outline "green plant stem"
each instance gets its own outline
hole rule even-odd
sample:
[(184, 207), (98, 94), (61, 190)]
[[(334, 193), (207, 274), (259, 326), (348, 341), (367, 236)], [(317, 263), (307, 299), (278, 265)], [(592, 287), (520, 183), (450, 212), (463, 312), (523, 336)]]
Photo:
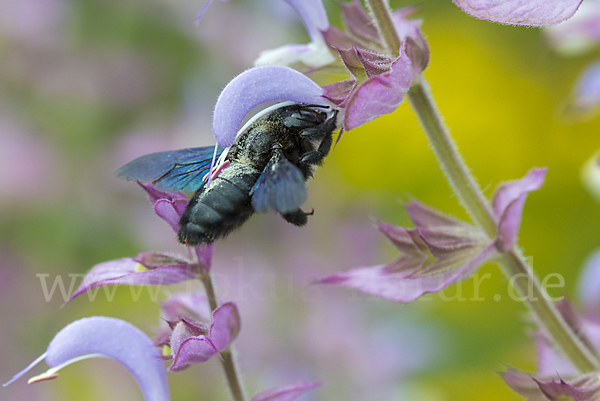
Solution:
[[(241, 381), (238, 374), (236, 364), (232, 353), (231, 344), (228, 348), (220, 352), (222, 359), (222, 364), (232, 397), (234, 401), (245, 401), (244, 393), (241, 385)], [(218, 308), (218, 303), (211, 273), (209, 272), (203, 276), (202, 281), (203, 282), (211, 311), (213, 311)]]
[[(413, 85), (408, 93), (408, 97), (441, 167), (454, 191), (473, 220), (491, 239), (497, 238), (496, 220), (493, 210), (458, 152), (457, 148), (436, 107), (427, 85), (421, 75), (414, 79)], [(519, 249), (516, 248), (501, 255), (498, 262), (507, 277), (527, 278), (513, 280), (515, 287), (531, 311), (538, 325), (546, 331), (552, 341), (580, 372), (584, 373), (600, 369), (600, 362), (596, 354), (588, 348), (563, 318), (552, 302), (548, 300), (531, 268), (524, 258)], [(366, 0), (381, 37), (394, 56), (400, 48), (400, 41), (393, 25), (388, 5), (386, 0)]]
[[(415, 81), (408, 93), (408, 98), (418, 118), (442, 169), (455, 192), (477, 225), (492, 239), (496, 237), (496, 227), (495, 220), (491, 207), (460, 156), (454, 143), (439, 114), (424, 80), (420, 78)], [(583, 342), (566, 322), (553, 304), (542, 290), (538, 280), (519, 250), (515, 248), (505, 253), (497, 261), (507, 277), (521, 277), (513, 281), (515, 287), (529, 308), (539, 326), (544, 329), (553, 342), (580, 372), (585, 373), (599, 369), (600, 363), (597, 357)]]
[(408, 98), (427, 136), (431, 146), (450, 184), (471, 217), (486, 233), (491, 238), (496, 238), (496, 226), (493, 212), (467, 167), (461, 157), (448, 131), (444, 125), (439, 112), (436, 108), (426, 83), (423, 79), (417, 79), (408, 93)]
[(389, 6), (385, 0), (365, 0), (370, 10), (375, 22), (380, 35), (384, 42), (390, 54), (396, 57), (400, 56), (399, 55), (401, 43), (391, 19)]

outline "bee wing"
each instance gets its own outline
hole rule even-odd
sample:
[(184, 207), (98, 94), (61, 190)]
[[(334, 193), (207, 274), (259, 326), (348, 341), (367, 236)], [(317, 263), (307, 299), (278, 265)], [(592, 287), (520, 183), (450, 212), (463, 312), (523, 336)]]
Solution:
[[(203, 185), (203, 177), (210, 167), (211, 162), (214, 152), (214, 146), (207, 147), (189, 148), (180, 150), (160, 152), (145, 155), (136, 159), (117, 170), (116, 175), (120, 178), (128, 180), (153, 183), (157, 189), (167, 192), (194, 192)], [(217, 157), (223, 152), (224, 148), (218, 147), (217, 152)]]
[(280, 152), (276, 152), (271, 159), (250, 192), (252, 205), (256, 212), (261, 212), (269, 209), (273, 209), (280, 213), (288, 213), (294, 211), (306, 200), (307, 194), (305, 183), (305, 177), (299, 168), (286, 159), (284, 155)]

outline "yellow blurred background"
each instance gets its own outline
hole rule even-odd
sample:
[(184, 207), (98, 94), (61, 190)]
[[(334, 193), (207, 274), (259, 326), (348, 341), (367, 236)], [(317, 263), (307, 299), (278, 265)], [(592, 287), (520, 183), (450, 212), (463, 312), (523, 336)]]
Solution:
[[(169, 227), (155, 216), (140, 187), (116, 179), (114, 169), (148, 152), (214, 144), (210, 131), (212, 106), (222, 87), (236, 74), (249, 67), (260, 50), (308, 40), (300, 21), (282, 0), (216, 2), (197, 27), (194, 14), (204, 4), (188, 0), (5, 0), (0, 8), (0, 173), (0, 381), (5, 382), (44, 351), (49, 341), (66, 324), (83, 316), (104, 315), (126, 319), (150, 335), (158, 324), (158, 308), (147, 289), (116, 288), (113, 299), (102, 290), (93, 302), (83, 295), (63, 307), (59, 287), (49, 299), (42, 288), (62, 276), (66, 289), (97, 263), (150, 251), (182, 251)], [(373, 218), (402, 226), (409, 223), (400, 203), (413, 198), (464, 219), (468, 218), (449, 189), (408, 103), (395, 112), (345, 134), (309, 187), (306, 209), (315, 208), (315, 215), (303, 229), (292, 228), (275, 215), (256, 216), (240, 230), (216, 246), (214, 270), (221, 299), (237, 301), (242, 315), (242, 331), (235, 345), (248, 394), (300, 380), (321, 380), (325, 385), (302, 396), (301, 400), (406, 400), (453, 401), (522, 399), (506, 387), (498, 373), (508, 366), (535, 371), (535, 348), (527, 333), (533, 329), (523, 305), (508, 298), (508, 281), (494, 265), (485, 266), (478, 274), (491, 276), (479, 284), (479, 301), (474, 301), (475, 279), (404, 306), (344, 289), (310, 285), (311, 281), (337, 271), (391, 262), (397, 253), (373, 227)], [(532, 167), (550, 167), (544, 187), (528, 197), (519, 241), (541, 279), (556, 272), (565, 277), (565, 291), (549, 291), (552, 296), (568, 295), (577, 303), (577, 278), (584, 259), (600, 245), (600, 204), (581, 186), (580, 168), (600, 147), (600, 117), (580, 121), (560, 113), (579, 71), (600, 55), (600, 51), (569, 60), (551, 52), (540, 29), (499, 25), (467, 16), (449, 0), (425, 0), (418, 5), (432, 60), (425, 74), (439, 107), (469, 167), (489, 196), (501, 181), (520, 178)], [(141, 393), (123, 368), (108, 360), (88, 360), (62, 370), (60, 379), (28, 386), (23, 379), (0, 391), (0, 400), (141, 400)], [(229, 399), (217, 360), (168, 375), (173, 400)], [(332, 24), (340, 25), (339, 7), (326, 1)], [(394, 0), (393, 7), (411, 4)]]

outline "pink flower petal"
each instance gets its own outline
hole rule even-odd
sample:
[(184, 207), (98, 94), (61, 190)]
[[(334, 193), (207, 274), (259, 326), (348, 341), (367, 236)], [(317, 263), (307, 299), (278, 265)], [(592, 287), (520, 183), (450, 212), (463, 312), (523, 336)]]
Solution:
[(515, 391), (530, 401), (548, 401), (542, 394), (537, 384), (531, 375), (514, 369), (507, 369), (507, 371), (501, 374), (502, 377), (507, 384)]
[(568, 383), (561, 379), (558, 381), (553, 380), (549, 381), (536, 381), (542, 393), (550, 400), (559, 400), (568, 397), (576, 401), (597, 401), (600, 397), (600, 380), (597, 373), (590, 373), (569, 381)]
[(174, 321), (182, 317), (191, 317), (200, 320), (210, 321), (210, 311), (208, 301), (203, 292), (198, 290), (199, 291), (183, 292), (178, 292), (169, 295), (166, 300), (160, 303), (162, 311), (162, 316), (165, 320)]
[(464, 225), (464, 223), (457, 219), (425, 205), (422, 203), (414, 200), (405, 205), (405, 208), (411, 220), (417, 227), (430, 228), (442, 226), (454, 226), (459, 227)]
[(165, 199), (174, 201), (178, 200), (189, 201), (189, 200), (184, 194), (180, 193), (172, 193), (161, 191), (155, 188), (153, 184), (139, 182), (138, 184), (147, 192), (149, 199), (151, 203), (155, 203), (161, 199)]
[(368, 13), (364, 9), (359, 0), (355, 0), (351, 2), (340, 2), (343, 18), (348, 31), (368, 44), (375, 43), (381, 47), (381, 40), (379, 34)]
[(555, 25), (572, 17), (583, 0), (454, 0), (454, 2), (466, 12), (474, 17), (506, 24), (536, 26), (542, 26)]
[(195, 247), (195, 252), (198, 259), (199, 264), (203, 266), (207, 271), (211, 269), (212, 263), (212, 259), (214, 251), (214, 243), (209, 245), (200, 245)]
[(322, 37), (321, 31), (326, 30), (329, 25), (329, 23), (325, 9), (321, 0), (284, 0), (293, 7), (303, 20), (306, 29), (312, 41), (320, 40)]
[(169, 224), (174, 231), (178, 233), (179, 227), (179, 221), (189, 201), (188, 197), (181, 193), (170, 193), (161, 191), (157, 189), (151, 184), (137, 183), (147, 192), (149, 199), (153, 204), (155, 213)]
[(406, 53), (412, 62), (417, 73), (424, 71), (429, 62), (430, 56), (430, 52), (428, 44), (421, 29), (421, 20), (406, 18), (416, 11), (416, 7), (409, 6), (398, 9), (392, 14), (393, 18), (393, 22), (400, 40), (406, 43)]
[(415, 230), (410, 230), (403, 227), (395, 226), (382, 222), (378, 222), (378, 228), (394, 246), (404, 254), (412, 255), (414, 256), (423, 255), (421, 248), (416, 244), (420, 243), (418, 236), (418, 233), (412, 232)]
[(578, 55), (590, 50), (600, 42), (600, 2), (596, 1), (586, 1), (582, 3), (577, 12), (572, 18), (558, 25), (547, 28), (544, 31), (549, 40), (551, 45), (559, 52), (566, 55)]
[(171, 371), (178, 371), (186, 368), (189, 364), (205, 362), (218, 352), (213, 343), (206, 337), (204, 335), (197, 337), (190, 337), (184, 340), (175, 352), (175, 347), (173, 347), (175, 353), (174, 355), (172, 364), (167, 368)]
[(97, 287), (112, 285), (169, 285), (196, 278), (200, 271), (200, 265), (187, 263), (182, 261), (178, 264), (168, 265), (145, 271), (135, 271), (139, 263), (135, 258), (125, 258), (117, 260), (101, 263), (95, 266), (90, 270), (77, 290), (67, 301), (67, 302), (87, 291)]
[[(585, 113), (597, 108), (600, 108), (600, 62), (595, 62), (589, 66), (581, 73), (575, 86), (572, 103), (569, 108), (578, 113)], [(597, 23), (600, 25), (600, 18)]]
[(237, 336), (241, 328), (241, 319), (236, 305), (232, 302), (228, 302), (216, 309), (213, 313), (209, 336), (211, 340), (216, 347), (220, 351), (226, 348)]
[(475, 248), (484, 242), (484, 239), (476, 236), (480, 232), (476, 229), (469, 230), (467, 226), (462, 227), (457, 227), (443, 228), (439, 227), (435, 230), (418, 227), (417, 230), (420, 237), (427, 245), (428, 250), (432, 253), (433, 256), (440, 257), (448, 253), (460, 254), (461, 251)]
[(413, 78), (411, 62), (406, 55), (403, 54), (393, 62), (389, 71), (377, 76), (372, 76), (360, 84), (353, 92), (346, 105), (346, 110), (344, 120), (344, 129), (347, 131), (373, 120), (385, 114), (391, 113), (400, 105), (404, 98), (405, 93), (410, 87)]
[(450, 285), (467, 279), (476, 271), (479, 266), (487, 261), (495, 254), (493, 245), (490, 245), (476, 255), (459, 269), (441, 274), (422, 277), (413, 277), (410, 272), (405, 271), (399, 272), (390, 272), (389, 266), (378, 266), (354, 269), (347, 272), (332, 275), (318, 281), (323, 284), (331, 284), (353, 288), (397, 302), (411, 302), (427, 293), (437, 292)]
[(498, 218), (498, 232), (497, 245), (500, 251), (504, 252), (514, 247), (520, 226), (524, 203), (528, 193), (539, 188), (543, 184), (547, 168), (530, 170), (525, 177), (520, 180), (505, 183), (500, 185), (497, 190), (493, 200), (493, 205), (495, 213)]
[(342, 103), (349, 97), (351, 93), (354, 89), (356, 85), (356, 79), (349, 79), (351, 80), (339, 81), (323, 87), (324, 92), (323, 96), (334, 104), (338, 105)]
[(354, 46), (359, 47), (363, 44), (356, 38), (341, 30), (331, 26), (329, 26), (326, 30), (322, 32), (326, 44), (333, 48), (338, 49), (348, 49)]
[(159, 199), (154, 205), (154, 210), (157, 215), (162, 219), (167, 222), (174, 231), (178, 233), (179, 227), (179, 223), (180, 219), (184, 212), (186, 207), (189, 202), (189, 199), (183, 200), (179, 200)]
[(298, 382), (282, 387), (272, 389), (262, 392), (251, 399), (251, 401), (292, 401), (304, 392), (323, 384), (320, 382), (304, 382), (298, 381)]
[(247, 113), (255, 107), (265, 102), (281, 100), (291, 101), (296, 103), (319, 104), (327, 105), (327, 101), (322, 97), (323, 89), (314, 82), (304, 75), (290, 68), (276, 65), (266, 65), (249, 69), (236, 76), (222, 91), (215, 106), (213, 122), (213, 131), (220, 146), (228, 147), (233, 143), (242, 122)]

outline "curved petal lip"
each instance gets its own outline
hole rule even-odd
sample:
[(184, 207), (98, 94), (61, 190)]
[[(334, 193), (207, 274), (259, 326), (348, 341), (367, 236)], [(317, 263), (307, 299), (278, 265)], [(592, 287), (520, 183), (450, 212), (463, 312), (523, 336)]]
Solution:
[(574, 15), (583, 0), (452, 0), (467, 13), (477, 18), (505, 24), (535, 26), (545, 26), (554, 25), (566, 20)]
[(169, 401), (170, 397), (165, 369), (158, 353), (152, 341), (139, 329), (127, 322), (115, 318), (99, 316), (94, 316), (77, 320), (64, 327), (53, 339), (50, 343), (45, 354), (13, 378), (7, 385), (23, 375), (44, 357), (49, 367), (54, 368), (47, 372), (52, 374), (38, 376), (38, 381), (57, 377), (56, 371), (61, 368), (86, 356), (104, 356), (114, 359), (125, 367), (135, 379), (143, 394), (145, 401)]
[(306, 76), (290, 68), (276, 65), (265, 65), (249, 69), (236, 76), (223, 90), (218, 99), (214, 110), (213, 129), (217, 142), (221, 146), (228, 147), (234, 142), (237, 133), (244, 118), (254, 107), (269, 101), (285, 100), (297, 103), (330, 105), (323, 96), (323, 89)]

